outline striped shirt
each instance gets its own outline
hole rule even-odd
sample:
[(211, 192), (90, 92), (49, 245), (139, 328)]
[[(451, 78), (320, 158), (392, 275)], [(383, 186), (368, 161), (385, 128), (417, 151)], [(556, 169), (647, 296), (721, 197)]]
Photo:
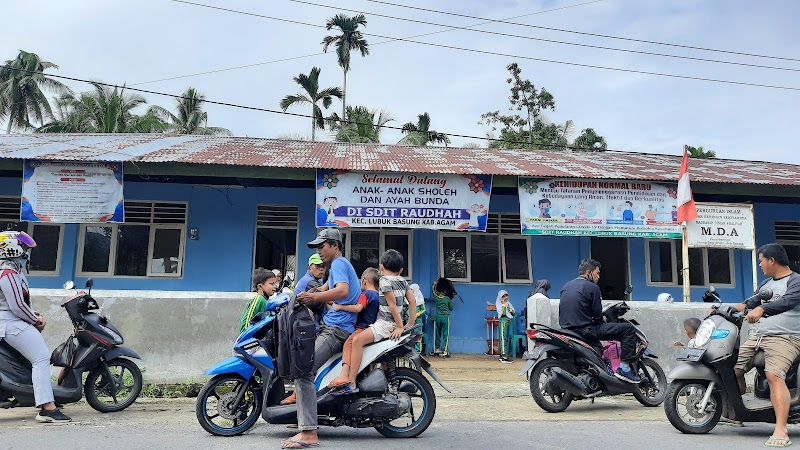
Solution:
[(30, 324), (34, 324), (39, 320), (30, 304), (30, 300), (27, 281), (24, 274), (14, 269), (11, 263), (3, 263), (0, 274), (0, 318), (7, 319), (20, 319)]
[(395, 297), (395, 302), (399, 312), (404, 304), (406, 291), (410, 288), (407, 282), (402, 276), (396, 275), (389, 275), (380, 277), (379, 287), (380, 289), (380, 305), (377, 320), (381, 320), (385, 321), (394, 322), (395, 320), (391, 312), (385, 293), (389, 292), (393, 292)]

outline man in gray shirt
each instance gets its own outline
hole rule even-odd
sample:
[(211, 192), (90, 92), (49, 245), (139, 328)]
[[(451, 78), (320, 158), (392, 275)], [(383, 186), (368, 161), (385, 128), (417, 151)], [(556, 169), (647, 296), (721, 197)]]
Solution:
[(745, 319), (750, 323), (758, 323), (751, 328), (748, 340), (741, 345), (735, 369), (741, 393), (745, 393), (746, 385), (743, 375), (752, 368), (753, 357), (760, 348), (765, 352), (765, 370), (770, 389), (770, 394), (776, 418), (776, 424), (773, 434), (767, 442), (768, 447), (788, 442), (787, 420), (790, 403), (790, 394), (784, 378), (793, 364), (800, 356), (800, 275), (789, 269), (789, 261), (786, 251), (780, 244), (765, 244), (758, 250), (759, 264), (763, 272), (769, 279), (758, 288), (770, 288), (774, 294), (771, 299), (763, 301), (755, 299), (745, 303), (734, 305), (739, 311), (750, 310)]

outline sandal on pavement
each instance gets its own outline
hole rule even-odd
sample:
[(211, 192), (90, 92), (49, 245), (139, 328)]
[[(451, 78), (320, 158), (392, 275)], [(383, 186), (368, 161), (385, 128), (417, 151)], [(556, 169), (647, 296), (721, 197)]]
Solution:
[(744, 425), (742, 422), (738, 422), (724, 417), (719, 418), (719, 424), (734, 427), (744, 427)]
[[(291, 438), (283, 441), (281, 448), (285, 449), (294, 448), (301, 448), (320, 447), (319, 443), (309, 443), (296, 439), (291, 439)], [(290, 444), (287, 447), (287, 443)]]
[(766, 447), (781, 448), (790, 446), (792, 443), (788, 437), (779, 437), (771, 436), (764, 444)]

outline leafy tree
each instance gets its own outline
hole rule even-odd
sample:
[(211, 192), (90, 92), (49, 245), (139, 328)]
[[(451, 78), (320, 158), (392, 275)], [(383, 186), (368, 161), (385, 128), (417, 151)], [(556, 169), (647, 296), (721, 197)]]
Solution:
[(125, 94), (124, 88), (110, 87), (94, 82), (94, 91), (82, 93), (77, 97), (71, 94), (64, 95), (56, 100), (58, 115), (50, 122), (37, 129), (38, 133), (150, 133), (163, 131), (169, 126), (158, 118), (154, 110), (150, 108), (142, 115), (135, 114), (134, 110), (147, 103), (143, 96), (136, 94)]
[(13, 127), (25, 129), (34, 127), (33, 122), (44, 123), (45, 119), (52, 117), (52, 109), (42, 89), (51, 91), (58, 95), (71, 94), (71, 90), (65, 85), (58, 81), (43, 74), (45, 70), (53, 68), (57, 70), (58, 66), (50, 62), (41, 60), (37, 54), (21, 51), (14, 60), (7, 60), (0, 70), (0, 120), (8, 120), (6, 134), (10, 133)]
[(576, 151), (607, 151), (607, 143), (603, 136), (598, 135), (592, 128), (585, 128), (582, 132), (575, 140), (572, 145), (572, 148)]
[(280, 106), (284, 112), (292, 105), (308, 103), (312, 105), (312, 141), (315, 141), (315, 132), (317, 128), (324, 129), (325, 123), (325, 119), (322, 110), (319, 105), (319, 101), (325, 109), (329, 108), (332, 103), (334, 97), (341, 99), (343, 94), (339, 87), (333, 87), (320, 90), (319, 85), (320, 68), (313, 67), (309, 75), (301, 73), (293, 79), (304, 91), (294, 95), (288, 95), (280, 102)]
[(350, 69), (351, 53), (351, 49), (360, 52), (363, 58), (369, 54), (369, 46), (362, 33), (358, 31), (358, 27), (362, 26), (366, 27), (367, 21), (364, 15), (360, 14), (351, 17), (343, 14), (338, 14), (328, 20), (326, 24), (326, 29), (330, 31), (335, 28), (341, 33), (337, 35), (327, 36), (322, 40), (323, 52), (327, 52), (330, 45), (334, 45), (336, 51), (338, 62), (343, 71), (344, 78), (342, 94), (342, 117), (346, 117), (346, 103), (347, 73)]
[(195, 88), (189, 87), (176, 102), (177, 115), (173, 114), (169, 111), (159, 106), (153, 106), (152, 109), (158, 118), (163, 121), (170, 123), (166, 130), (182, 134), (207, 135), (217, 135), (230, 136), (233, 134), (230, 130), (220, 127), (207, 127), (207, 113), (203, 109), (204, 95), (197, 92)]
[(707, 159), (716, 158), (716, 152), (711, 150), (706, 150), (701, 146), (697, 147), (687, 146), (689, 154), (689, 157), (694, 158), (703, 159)]
[(425, 113), (418, 115), (417, 123), (407, 122), (402, 128), (402, 132), (405, 136), (398, 142), (398, 145), (407, 145), (424, 146), (430, 143), (442, 143), (446, 145), (450, 143), (449, 137), (445, 134), (430, 129), (430, 124), (431, 120), (429, 115), (426, 111)]
[(336, 132), (335, 140), (339, 142), (360, 143), (380, 143), (380, 135), (383, 125), (393, 120), (387, 112), (370, 110), (363, 106), (358, 106), (354, 107), (348, 106), (346, 109), (346, 120), (342, 122), (335, 112), (329, 119), (330, 129)]

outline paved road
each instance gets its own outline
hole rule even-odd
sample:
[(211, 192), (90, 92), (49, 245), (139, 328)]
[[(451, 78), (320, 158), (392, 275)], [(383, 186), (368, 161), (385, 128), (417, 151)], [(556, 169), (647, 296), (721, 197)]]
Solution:
[[(708, 435), (690, 436), (680, 434), (666, 421), (660, 408), (643, 408), (629, 399), (601, 399), (594, 404), (577, 404), (562, 414), (533, 413), (523, 421), (513, 415), (513, 408), (506, 414), (485, 419), (486, 399), (452, 397), (440, 401), (435, 422), (418, 440), (393, 440), (384, 438), (372, 429), (326, 428), (320, 431), (323, 446), (328, 448), (361, 450), (378, 446), (385, 450), (429, 448), (443, 449), (524, 448), (558, 449), (637, 448), (658, 449), (695, 448), (761, 448), (772, 428), (766, 424), (751, 424), (744, 428), (718, 427)], [(148, 449), (216, 448), (223, 449), (278, 448), (280, 440), (292, 435), (293, 431), (259, 422), (247, 435), (233, 438), (219, 438), (208, 435), (195, 421), (192, 399), (160, 400), (144, 399), (127, 410), (116, 414), (99, 414), (84, 404), (70, 405), (66, 409), (77, 423), (62, 425), (43, 425), (32, 421), (34, 410), (26, 408), (0, 411), (0, 443), (6, 449), (54, 448), (63, 449), (83, 448)], [(791, 432), (800, 440), (800, 427), (792, 426)], [(526, 409), (536, 411), (531, 402)]]

